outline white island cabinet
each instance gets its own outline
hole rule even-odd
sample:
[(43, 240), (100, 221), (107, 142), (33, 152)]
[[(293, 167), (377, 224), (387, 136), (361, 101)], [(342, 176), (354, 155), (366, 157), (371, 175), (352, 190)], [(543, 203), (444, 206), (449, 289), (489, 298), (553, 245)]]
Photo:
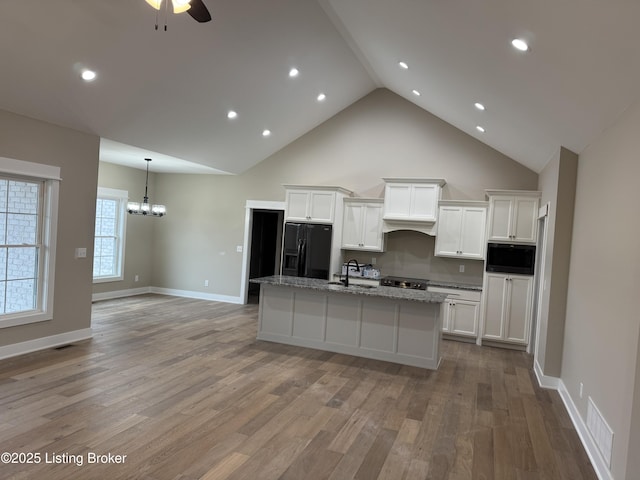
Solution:
[(252, 280), (261, 284), (259, 314), (258, 339), (369, 358), (431, 369), (437, 369), (440, 359), (440, 343), (441, 337), (440, 306), (447, 296), (425, 292), (408, 292), (389, 287), (368, 288), (356, 286), (345, 287), (331, 284), (321, 280), (274, 276)]

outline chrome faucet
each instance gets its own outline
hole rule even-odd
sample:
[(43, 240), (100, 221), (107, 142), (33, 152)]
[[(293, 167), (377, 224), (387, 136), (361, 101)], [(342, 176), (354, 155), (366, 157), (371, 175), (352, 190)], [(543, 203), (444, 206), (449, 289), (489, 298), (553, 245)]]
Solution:
[(354, 262), (356, 267), (356, 271), (360, 272), (360, 267), (356, 259), (350, 259), (346, 264), (346, 273), (345, 277), (342, 282), (346, 288), (347, 287), (349, 286), (349, 267), (352, 261), (353, 262)]

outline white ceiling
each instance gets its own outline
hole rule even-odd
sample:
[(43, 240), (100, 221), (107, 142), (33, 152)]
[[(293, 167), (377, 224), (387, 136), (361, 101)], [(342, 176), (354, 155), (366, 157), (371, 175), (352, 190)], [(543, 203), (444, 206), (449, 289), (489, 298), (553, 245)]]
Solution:
[[(60, 0), (52, 1), (16, 0), (0, 4), (0, 108), (101, 136), (101, 159), (145, 169), (144, 157), (153, 158), (151, 170), (193, 173), (239, 173), (256, 164), (379, 86), (385, 87), (538, 172), (561, 145), (579, 153), (638, 97), (640, 81), (640, 51), (635, 42), (640, 3), (626, 0), (539, 0), (532, 2), (505, 0), (270, 0), (205, 0), (214, 21), (200, 25), (186, 14), (167, 15), (168, 30), (154, 28), (157, 13), (143, 0)], [(509, 45), (513, 37), (527, 38), (532, 49), (523, 55)], [(99, 78), (88, 84), (79, 78), (82, 67), (96, 70)], [(292, 65), (301, 71), (297, 78), (287, 77)], [(486, 112), (474, 110), (476, 100), (486, 104)], [(234, 121), (225, 116), (230, 108), (239, 113)], [(315, 97), (323, 91), (328, 98), (320, 104)], [(408, 71), (397, 67), (401, 59), (409, 64)], [(264, 129), (272, 130), (270, 138), (261, 136)], [(479, 134), (475, 125), (482, 125), (487, 131)], [(419, 98), (411, 93), (413, 88), (423, 93)]]

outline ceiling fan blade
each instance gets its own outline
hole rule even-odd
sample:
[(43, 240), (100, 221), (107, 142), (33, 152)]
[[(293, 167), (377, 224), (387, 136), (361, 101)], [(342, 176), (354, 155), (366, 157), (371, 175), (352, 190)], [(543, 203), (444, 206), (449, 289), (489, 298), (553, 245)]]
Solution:
[(202, 0), (191, 0), (190, 5), (191, 6), (187, 12), (192, 18), (201, 23), (209, 22), (212, 18), (207, 8), (204, 4)]

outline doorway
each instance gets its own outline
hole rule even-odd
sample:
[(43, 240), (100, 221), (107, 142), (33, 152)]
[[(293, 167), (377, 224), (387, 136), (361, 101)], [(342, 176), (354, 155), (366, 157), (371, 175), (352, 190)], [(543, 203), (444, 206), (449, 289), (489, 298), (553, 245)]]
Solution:
[(536, 249), (535, 276), (533, 312), (532, 314), (533, 322), (532, 327), (534, 334), (527, 350), (530, 353), (534, 352), (534, 361), (538, 361), (538, 349), (540, 338), (540, 334), (542, 307), (545, 281), (545, 266), (547, 238), (547, 224), (549, 205), (547, 202), (539, 211), (538, 224), (538, 239)]
[[(278, 274), (280, 263), (280, 249), (282, 234), (282, 224), (283, 212), (270, 210), (253, 210), (252, 221), (251, 244), (249, 260), (249, 279)], [(260, 287), (258, 284), (249, 283), (248, 288), (248, 303), (257, 303)]]
[(241, 294), (244, 303), (257, 303), (260, 287), (256, 284), (250, 283), (249, 279), (278, 274), (280, 270), (282, 241), (284, 217), (284, 203), (274, 202), (247, 201), (245, 223), (245, 232)]

